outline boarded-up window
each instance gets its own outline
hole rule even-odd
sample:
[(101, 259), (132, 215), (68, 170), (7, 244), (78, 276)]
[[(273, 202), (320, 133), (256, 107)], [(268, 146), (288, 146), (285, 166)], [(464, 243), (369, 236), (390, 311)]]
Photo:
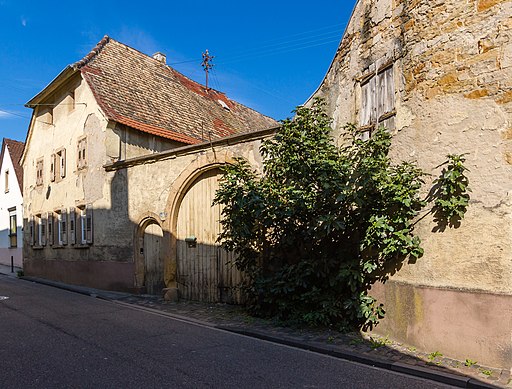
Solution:
[(380, 126), (384, 127), (391, 130), (395, 128), (395, 122), (394, 117), (396, 113), (395, 108), (395, 91), (393, 65), (379, 69), (375, 74), (367, 75), (361, 83), (361, 104), (359, 121), (363, 139), (367, 139), (373, 130)]

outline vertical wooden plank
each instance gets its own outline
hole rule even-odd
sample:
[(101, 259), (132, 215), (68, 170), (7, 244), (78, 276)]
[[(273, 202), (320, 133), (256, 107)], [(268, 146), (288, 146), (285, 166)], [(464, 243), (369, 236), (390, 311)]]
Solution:
[[(221, 301), (221, 290), (219, 286), (229, 287), (223, 290), (229, 296), (233, 293), (231, 288), (239, 275), (233, 273), (233, 268), (226, 266), (231, 257), (215, 242), (220, 231), (220, 218), (221, 208), (217, 205), (212, 207), (212, 202), (219, 185), (220, 170), (216, 169), (207, 172), (200, 176), (191, 186), (183, 198), (178, 215), (176, 236), (177, 242), (178, 279), (181, 296), (188, 299), (212, 302)], [(186, 237), (194, 235), (198, 238), (196, 248), (188, 248), (184, 241)], [(229, 297), (229, 302), (234, 302), (234, 297)], [(186, 279), (186, 285), (183, 284)]]
[(371, 109), (369, 98), (369, 84), (367, 81), (366, 83), (361, 85), (361, 99), (360, 122), (360, 126), (365, 126), (369, 124), (370, 120), (370, 107)]
[(377, 119), (386, 112), (386, 89), (387, 91), (386, 84), (386, 71), (382, 71), (377, 76), (376, 101), (377, 99), (376, 110), (376, 117)]
[(376, 77), (372, 77), (369, 82), (369, 104), (370, 108), (369, 109), (370, 119), (368, 124), (375, 124), (378, 118), (377, 115), (377, 86)]
[(386, 81), (385, 99), (384, 97), (385, 104), (384, 108), (386, 113), (395, 110), (395, 92), (394, 75), (393, 66), (384, 71), (384, 77)]

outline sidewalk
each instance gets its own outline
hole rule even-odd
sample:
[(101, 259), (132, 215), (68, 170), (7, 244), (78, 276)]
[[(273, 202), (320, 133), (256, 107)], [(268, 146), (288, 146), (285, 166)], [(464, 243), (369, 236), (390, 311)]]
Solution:
[[(481, 366), (476, 362), (468, 367), (464, 361), (458, 361), (444, 357), (440, 352), (424, 353), (418, 351), (413, 347), (393, 342), (385, 338), (379, 338), (357, 333), (344, 334), (327, 329), (323, 330), (284, 327), (272, 321), (252, 317), (245, 313), (241, 307), (223, 304), (214, 304), (191, 302), (168, 302), (157, 296), (143, 295), (134, 295), (75, 286), (31, 277), (21, 277), (25, 280), (36, 282), (111, 301), (116, 304), (164, 315), (185, 321), (282, 344), (365, 364), (425, 378), (459, 387), (474, 388), (512, 388), (510, 371)], [(0, 272), (9, 276), (15, 276), (9, 267), (0, 265)]]
[[(11, 266), (0, 264), (0, 274), (1, 274), (13, 277), (17, 277), (18, 272), (23, 270), (21, 268), (14, 266), (13, 269), (10, 268), (12, 267)], [(13, 272), (10, 270), (15, 270)]]

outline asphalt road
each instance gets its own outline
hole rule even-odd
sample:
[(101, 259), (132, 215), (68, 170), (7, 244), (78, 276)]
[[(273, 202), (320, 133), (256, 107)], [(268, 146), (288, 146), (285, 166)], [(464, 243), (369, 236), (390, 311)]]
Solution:
[(0, 388), (276, 388), (445, 388), (449, 386), (285, 346), (275, 344), (173, 319), (165, 316), (46, 286), (0, 275), (0, 296), (9, 297), (0, 301)]

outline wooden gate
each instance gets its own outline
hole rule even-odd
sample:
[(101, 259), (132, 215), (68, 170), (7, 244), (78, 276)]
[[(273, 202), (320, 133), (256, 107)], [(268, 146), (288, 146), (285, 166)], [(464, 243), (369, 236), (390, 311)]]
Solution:
[(177, 240), (177, 279), (180, 298), (190, 300), (210, 302), (240, 303), (240, 294), (237, 287), (241, 279), (241, 275), (231, 262), (232, 254), (222, 249), (216, 240), (221, 230), (220, 220), (222, 208), (218, 205), (212, 206), (212, 202), (219, 184), (219, 179), (222, 174), (219, 169), (212, 169), (200, 175), (192, 184), (183, 198), (178, 212), (176, 236)]

